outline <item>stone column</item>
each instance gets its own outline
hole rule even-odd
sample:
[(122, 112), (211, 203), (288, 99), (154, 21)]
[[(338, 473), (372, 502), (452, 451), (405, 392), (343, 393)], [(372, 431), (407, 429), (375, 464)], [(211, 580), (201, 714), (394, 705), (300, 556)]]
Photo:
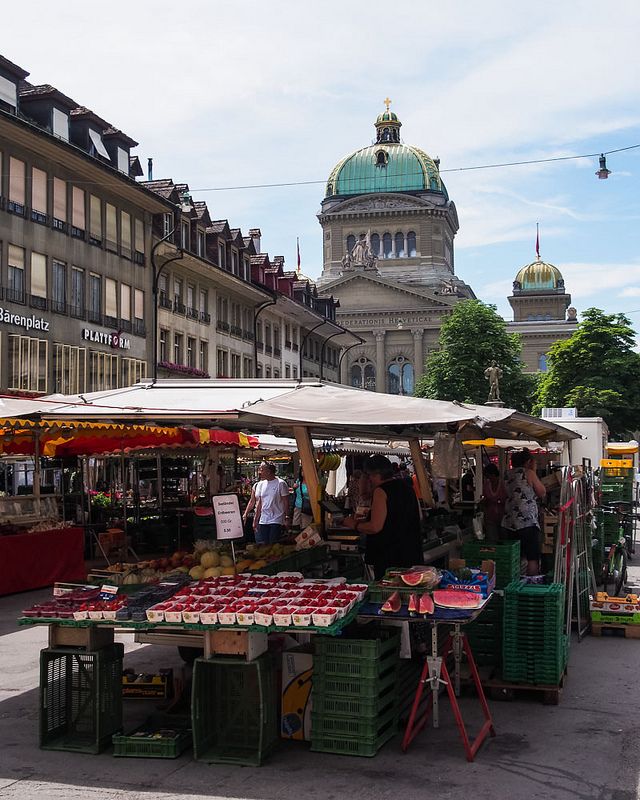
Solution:
[(339, 379), (341, 384), (346, 385), (350, 385), (349, 374), (348, 353), (345, 353), (345, 349), (343, 348), (340, 358), (341, 358), (340, 365), (340, 372)]
[(423, 337), (423, 330), (413, 330), (414, 348), (414, 374), (416, 382), (423, 375), (424, 371)]
[(385, 347), (385, 339), (386, 331), (383, 330), (375, 332), (376, 350), (376, 392), (386, 392), (386, 370)]

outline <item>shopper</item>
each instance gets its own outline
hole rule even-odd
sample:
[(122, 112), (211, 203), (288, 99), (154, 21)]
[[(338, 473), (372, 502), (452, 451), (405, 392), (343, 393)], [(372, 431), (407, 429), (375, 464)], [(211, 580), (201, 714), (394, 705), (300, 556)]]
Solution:
[(276, 476), (275, 466), (264, 461), (260, 466), (259, 475), (260, 479), (255, 488), (256, 506), (254, 521), (254, 527), (257, 544), (268, 544), (277, 542), (281, 537), (289, 508), (289, 489), (285, 481)]
[(506, 473), (505, 480), (506, 499), (502, 526), (508, 538), (519, 539), (521, 543), (521, 554), (527, 561), (527, 575), (539, 575), (541, 547), (541, 537), (537, 498), (543, 499), (546, 495), (546, 490), (534, 471), (534, 460), (529, 450), (526, 449), (512, 453), (511, 464), (512, 468)]
[(492, 462), (483, 467), (483, 502), (485, 537), (489, 543), (498, 543), (505, 508), (506, 492), (504, 484), (501, 479), (498, 467)]
[(302, 471), (300, 471), (299, 477), (294, 487), (293, 502), (293, 510), (292, 523), (293, 527), (302, 530), (313, 522), (313, 513), (308, 488), (304, 479)]
[(408, 567), (423, 563), (418, 501), (412, 488), (404, 481), (395, 479), (392, 463), (386, 457), (380, 455), (369, 458), (365, 465), (365, 472), (370, 478), (373, 489), (370, 519), (362, 520), (355, 516), (347, 517), (344, 522), (346, 526), (366, 535), (365, 560), (372, 570), (376, 580), (381, 579), (388, 567)]

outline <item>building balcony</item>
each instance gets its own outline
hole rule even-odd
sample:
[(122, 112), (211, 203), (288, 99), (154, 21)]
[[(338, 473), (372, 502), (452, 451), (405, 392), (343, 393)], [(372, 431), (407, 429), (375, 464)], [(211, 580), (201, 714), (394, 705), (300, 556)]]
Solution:
[(208, 325), (211, 321), (211, 316), (208, 312), (204, 311), (200, 311), (199, 314), (199, 318), (200, 322), (201, 322)]
[(292, 347), (292, 342), (287, 340), (285, 340), (285, 348), (287, 349), (291, 349)]
[(145, 266), (146, 261), (144, 252), (136, 251), (135, 250), (134, 257), (134, 261), (137, 265), (144, 266)]
[(84, 240), (85, 238), (85, 230), (72, 225), (70, 231), (72, 238), (76, 238)]
[(142, 337), (146, 337), (146, 327), (143, 319), (134, 319), (134, 328), (133, 330), (134, 334)]
[(64, 300), (56, 299), (52, 299), (50, 305), (52, 312), (59, 314), (66, 315), (68, 312), (68, 306)]
[(292, 345), (292, 349), (294, 352), (298, 352), (299, 351), (299, 347), (297, 343), (293, 343)]
[(21, 204), (11, 200), (7, 200), (6, 204), (6, 208), (7, 212), (21, 217), (25, 217), (26, 207), (24, 204)]
[(103, 321), (102, 315), (100, 311), (89, 309), (87, 315), (88, 321), (95, 324), (102, 325)]
[(53, 218), (51, 225), (52, 229), (63, 233), (67, 233), (68, 227), (66, 222), (57, 218)]
[(279, 347), (275, 347), (273, 353), (274, 351), (274, 356), (279, 357), (281, 356), (281, 350)]
[(216, 324), (216, 329), (219, 331), (228, 333), (230, 329), (230, 327), (229, 323), (219, 320), (218, 320)]
[(247, 341), (253, 341), (254, 339), (254, 335), (253, 331), (243, 330), (242, 338)]
[(235, 325), (231, 325), (230, 330), (231, 335), (236, 337), (238, 338), (242, 338), (242, 328), (239, 326)]
[(192, 307), (187, 307), (186, 310), (186, 316), (191, 319), (198, 320), (199, 318), (199, 313), (197, 309)]
[(186, 306), (179, 300), (175, 299), (173, 303), (173, 309), (174, 313), (181, 314), (186, 314)]
[(86, 313), (84, 307), (79, 305), (70, 305), (69, 307), (70, 315), (75, 318), (80, 319), (85, 319)]
[(109, 327), (117, 330), (118, 328), (119, 321), (117, 317), (113, 317), (105, 314), (103, 323), (105, 327)]
[(267, 344), (264, 349), (266, 354), (272, 354), (273, 350), (273, 348), (272, 346)]
[(119, 330), (127, 333), (131, 333), (133, 329), (133, 325), (131, 320), (120, 319), (119, 324)]
[(31, 220), (39, 224), (48, 225), (49, 223), (49, 218), (47, 214), (42, 212), (37, 211), (32, 209), (30, 214)]
[(5, 299), (12, 302), (21, 304), (25, 304), (26, 300), (25, 293), (23, 289), (18, 289), (9, 287), (5, 289)]
[(173, 309), (173, 305), (171, 300), (165, 294), (161, 293), (159, 297), (158, 302), (159, 307), (171, 310)]
[(46, 311), (48, 307), (48, 303), (46, 297), (43, 297), (34, 295), (30, 295), (29, 300), (29, 304), (32, 308), (44, 311)]

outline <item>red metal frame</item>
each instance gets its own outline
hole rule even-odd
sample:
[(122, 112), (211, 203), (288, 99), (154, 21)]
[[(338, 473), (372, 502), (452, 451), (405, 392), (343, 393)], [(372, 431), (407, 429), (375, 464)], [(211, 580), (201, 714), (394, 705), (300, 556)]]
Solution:
[[(462, 647), (467, 657), (471, 673), (485, 721), (475, 738), (471, 741), (465, 725), (451, 678), (446, 665), (446, 659), (453, 650), (453, 636), (449, 634), (444, 644), (440, 673), (445, 684), (467, 760), (473, 762), (476, 754), (487, 737), (496, 735), (491, 714), (489, 709), (469, 642), (465, 634), (460, 632)], [(425, 686), (429, 681), (429, 663), (425, 660), (416, 691), (410, 715), (402, 742), (402, 749), (405, 753), (412, 741), (425, 726), (431, 713), (433, 702), (433, 690), (431, 690), (427, 702), (427, 706), (419, 717), (418, 713)]]

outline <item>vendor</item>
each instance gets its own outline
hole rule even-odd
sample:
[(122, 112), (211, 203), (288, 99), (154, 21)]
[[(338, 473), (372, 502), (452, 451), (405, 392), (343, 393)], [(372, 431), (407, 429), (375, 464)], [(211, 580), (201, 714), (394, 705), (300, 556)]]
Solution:
[(386, 570), (391, 567), (409, 567), (423, 563), (418, 501), (411, 487), (403, 481), (395, 479), (392, 463), (385, 456), (377, 455), (372, 457), (365, 463), (365, 471), (371, 481), (373, 489), (370, 518), (362, 521), (356, 515), (345, 518), (344, 525), (366, 535), (365, 560), (372, 570), (376, 580), (382, 578)]
[(506, 499), (502, 526), (508, 538), (521, 540), (521, 554), (527, 561), (527, 575), (538, 575), (540, 569), (541, 539), (537, 498), (544, 499), (546, 495), (546, 489), (537, 476), (534, 469), (535, 463), (532, 454), (526, 449), (512, 453), (511, 462), (511, 469), (506, 473), (505, 480)]

